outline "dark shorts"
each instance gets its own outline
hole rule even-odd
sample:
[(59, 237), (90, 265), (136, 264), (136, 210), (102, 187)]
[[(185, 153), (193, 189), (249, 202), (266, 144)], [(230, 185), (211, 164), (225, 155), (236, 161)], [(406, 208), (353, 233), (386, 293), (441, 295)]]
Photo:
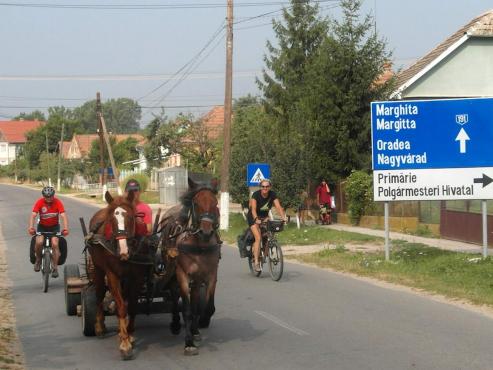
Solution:
[(38, 224), (37, 227), (37, 231), (40, 232), (60, 232), (60, 226), (59, 224), (54, 226), (44, 226), (40, 224)]

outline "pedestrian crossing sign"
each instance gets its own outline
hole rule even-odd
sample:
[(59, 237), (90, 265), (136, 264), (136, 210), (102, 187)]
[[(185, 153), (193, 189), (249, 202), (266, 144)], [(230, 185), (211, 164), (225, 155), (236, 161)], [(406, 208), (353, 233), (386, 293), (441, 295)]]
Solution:
[(270, 179), (270, 165), (266, 163), (248, 163), (247, 166), (247, 186), (251, 187), (255, 186), (259, 186), (261, 181), (264, 179)]

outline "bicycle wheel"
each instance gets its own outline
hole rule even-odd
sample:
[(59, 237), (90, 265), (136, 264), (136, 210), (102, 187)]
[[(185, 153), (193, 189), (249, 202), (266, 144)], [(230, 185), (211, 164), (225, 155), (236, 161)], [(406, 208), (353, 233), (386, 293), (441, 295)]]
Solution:
[(269, 268), (272, 280), (277, 281), (281, 279), (283, 272), (283, 255), (281, 247), (277, 241), (271, 241), (269, 248)]
[(42, 265), (42, 269), (43, 291), (45, 294), (48, 290), (49, 280), (49, 276), (51, 272), (51, 255), (49, 250), (48, 249), (44, 252), (43, 256)]
[[(259, 277), (261, 273), (261, 271), (257, 272), (256, 270), (255, 272), (254, 265), (253, 251), (251, 248), (247, 259), (250, 271), (254, 276)], [(260, 257), (261, 259), (261, 256)]]

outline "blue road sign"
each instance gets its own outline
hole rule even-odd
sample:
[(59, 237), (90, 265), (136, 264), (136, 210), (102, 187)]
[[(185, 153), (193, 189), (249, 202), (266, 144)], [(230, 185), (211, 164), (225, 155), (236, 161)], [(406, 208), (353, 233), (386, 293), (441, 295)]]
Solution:
[(259, 186), (261, 181), (264, 179), (270, 179), (270, 165), (266, 163), (247, 163), (247, 186)]
[(434, 169), (443, 168), (493, 167), (493, 98), (480, 98), (476, 99), (459, 99), (437, 100), (375, 102), (371, 103), (372, 127), (372, 157), (374, 170)]

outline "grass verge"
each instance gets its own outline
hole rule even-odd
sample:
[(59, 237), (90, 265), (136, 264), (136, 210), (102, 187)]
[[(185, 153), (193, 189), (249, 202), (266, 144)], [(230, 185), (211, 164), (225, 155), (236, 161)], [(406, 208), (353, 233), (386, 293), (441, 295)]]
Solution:
[[(291, 223), (285, 226), (284, 231), (277, 235), (279, 241), (283, 244), (302, 245), (321, 244), (321, 243), (338, 245), (350, 242), (355, 244), (373, 242), (383, 243), (383, 238), (356, 233), (333, 230), (318, 226), (305, 226), (297, 230), (295, 223)], [(235, 243), (237, 236), (243, 233), (248, 226), (241, 214), (230, 214), (229, 229), (225, 232), (221, 232), (222, 239), (230, 243)]]
[(286, 258), (294, 258), (303, 262), (314, 264), (321, 267), (329, 267), (336, 270), (374, 278), (394, 283), (421, 289), (455, 299), (467, 300), (475, 304), (493, 306), (493, 260), (489, 257), (483, 260), (480, 254), (461, 253), (443, 250), (419, 244), (393, 240), (391, 260), (386, 263), (383, 252), (373, 253), (351, 252), (342, 247), (311, 254), (288, 256)]

